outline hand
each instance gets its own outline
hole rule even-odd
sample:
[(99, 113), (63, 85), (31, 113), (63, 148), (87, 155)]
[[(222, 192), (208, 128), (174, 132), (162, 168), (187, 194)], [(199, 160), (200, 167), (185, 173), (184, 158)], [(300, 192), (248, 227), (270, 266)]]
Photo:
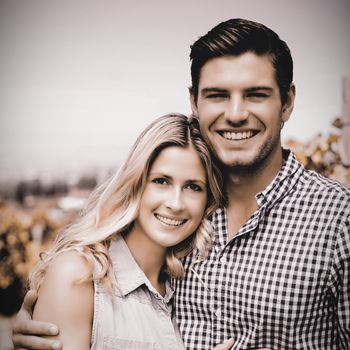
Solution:
[(225, 341), (226, 342), (220, 344), (216, 346), (215, 347), (213, 350), (230, 350), (233, 346), (235, 342), (236, 341), (232, 338), (229, 339)]
[(59, 341), (46, 339), (42, 336), (53, 335), (57, 335), (59, 331), (58, 327), (54, 324), (32, 320), (32, 315), (35, 303), (38, 297), (34, 291), (28, 291), (25, 297), (21, 308), (16, 317), (13, 327), (12, 341), (13, 341), (16, 350), (25, 349), (50, 350), (59, 350), (62, 348)]

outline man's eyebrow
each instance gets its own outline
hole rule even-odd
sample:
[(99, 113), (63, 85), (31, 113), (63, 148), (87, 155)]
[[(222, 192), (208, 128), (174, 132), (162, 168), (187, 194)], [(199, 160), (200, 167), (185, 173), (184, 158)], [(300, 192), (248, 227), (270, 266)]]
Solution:
[(227, 91), (226, 89), (213, 87), (208, 87), (201, 89), (201, 94), (206, 94), (215, 92), (218, 93), (226, 93)]
[(273, 92), (273, 88), (269, 86), (255, 86), (253, 87), (247, 88), (246, 91), (247, 92), (264, 91), (269, 92)]
[[(204, 95), (212, 93), (227, 93), (228, 90), (226, 89), (214, 87), (206, 87), (202, 89), (201, 89), (200, 93)], [(272, 87), (268, 86), (254, 86), (244, 90), (247, 92), (263, 91), (268, 92), (273, 92), (274, 89)]]

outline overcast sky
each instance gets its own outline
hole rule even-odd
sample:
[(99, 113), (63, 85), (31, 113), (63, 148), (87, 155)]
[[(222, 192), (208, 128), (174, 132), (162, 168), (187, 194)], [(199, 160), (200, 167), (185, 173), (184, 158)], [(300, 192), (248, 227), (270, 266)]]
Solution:
[(90, 166), (117, 165), (142, 129), (154, 118), (170, 112), (190, 113), (187, 88), (190, 84), (189, 63), (189, 45), (219, 22), (235, 17), (242, 17), (262, 22), (274, 30), (288, 43), (294, 57), (297, 98), (294, 113), (282, 132), (284, 137), (306, 141), (318, 133), (327, 131), (332, 120), (341, 113), (341, 77), (350, 74), (350, 0), (296, 0), (292, 1), (274, 0), (255, 1), (237, 0), (175, 0), (122, 1), (114, 0), (0, 0), (0, 178), (49, 171), (60, 172)]

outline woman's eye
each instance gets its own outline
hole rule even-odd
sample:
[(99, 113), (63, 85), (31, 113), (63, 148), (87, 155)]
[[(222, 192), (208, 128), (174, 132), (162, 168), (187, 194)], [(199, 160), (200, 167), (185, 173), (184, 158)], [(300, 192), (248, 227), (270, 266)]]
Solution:
[(163, 178), (156, 178), (151, 181), (156, 184), (163, 185), (167, 184), (167, 180)]
[(196, 184), (192, 183), (193, 184), (188, 184), (187, 188), (193, 191), (198, 192), (202, 191), (202, 187)]

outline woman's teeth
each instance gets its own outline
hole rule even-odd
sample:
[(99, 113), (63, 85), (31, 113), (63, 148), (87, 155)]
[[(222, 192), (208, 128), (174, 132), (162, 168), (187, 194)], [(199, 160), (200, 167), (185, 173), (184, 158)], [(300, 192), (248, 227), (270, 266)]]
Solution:
[(169, 217), (162, 216), (158, 214), (155, 214), (155, 216), (158, 220), (167, 225), (174, 226), (178, 226), (184, 223), (187, 220), (182, 220), (167, 218)]

